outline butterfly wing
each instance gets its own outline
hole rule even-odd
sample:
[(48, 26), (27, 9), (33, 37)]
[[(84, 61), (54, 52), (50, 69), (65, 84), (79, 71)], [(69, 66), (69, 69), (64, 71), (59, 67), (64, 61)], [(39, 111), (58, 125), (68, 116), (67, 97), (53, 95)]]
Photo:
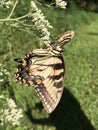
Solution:
[[(22, 62), (24, 62), (18, 66), (18, 71), (16, 73), (16, 79), (21, 82), (25, 84), (25, 83), (35, 87), (37, 93), (41, 100), (44, 107), (48, 113), (51, 113), (56, 107), (59, 102), (62, 95), (64, 83), (64, 62), (62, 57), (61, 55), (59, 56), (52, 56), (41, 58), (35, 57), (31, 57), (23, 59)], [(19, 59), (18, 60), (19, 63), (22, 60)]]
[(74, 31), (69, 30), (59, 35), (56, 39), (59, 43), (63, 45), (70, 41), (74, 36)]
[[(39, 96), (42, 101), (44, 107), (48, 113), (51, 113), (56, 107), (59, 102), (62, 95), (64, 83), (64, 62), (62, 57), (60, 56), (56, 57), (58, 56), (53, 56), (49, 58), (42, 61), (41, 60), (39, 65), (39, 63), (36, 62), (36, 66), (38, 64), (39, 66), (39, 70), (37, 70), (35, 71), (35, 75), (38, 75), (40, 73), (40, 75), (43, 75), (44, 79), (43, 82), (36, 87), (36, 90)], [(40, 72), (38, 71), (40, 70)]]

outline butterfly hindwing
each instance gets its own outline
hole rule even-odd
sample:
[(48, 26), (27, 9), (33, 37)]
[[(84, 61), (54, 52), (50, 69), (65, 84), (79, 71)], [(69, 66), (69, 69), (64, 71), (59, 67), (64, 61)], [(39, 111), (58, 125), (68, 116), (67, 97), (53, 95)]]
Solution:
[[(34, 85), (38, 95), (42, 101), (43, 105), (48, 113), (50, 113), (54, 110), (58, 103), (61, 97), (63, 89), (64, 79), (64, 62), (62, 56), (50, 56), (46, 58), (40, 58), (34, 57), (26, 58), (22, 60), (18, 59), (17, 61), (21, 63), (17, 66), (18, 70), (16, 73), (17, 80), (25, 84), (31, 85), (32, 86)], [(22, 62), (23, 60), (23, 64)]]

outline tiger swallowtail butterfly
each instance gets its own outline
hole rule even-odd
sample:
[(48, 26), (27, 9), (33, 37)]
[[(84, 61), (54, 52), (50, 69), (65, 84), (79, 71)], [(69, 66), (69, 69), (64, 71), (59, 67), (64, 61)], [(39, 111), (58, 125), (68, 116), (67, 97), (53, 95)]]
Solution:
[(38, 95), (41, 100), (44, 107), (47, 112), (48, 113), (52, 113), (58, 104), (61, 98), (64, 86), (64, 79), (65, 67), (63, 57), (62, 58), (61, 53), (63, 50), (63, 46), (74, 37), (74, 32), (72, 31), (67, 31), (57, 37), (56, 39), (59, 43), (58, 44), (54, 43), (47, 45), (43, 48), (38, 49), (34, 49), (31, 54), (27, 54), (24, 59), (19, 58), (13, 59), (18, 62), (19, 62), (19, 65), (17, 67), (17, 71), (15, 74), (15, 78), (20, 82), (22, 82), (22, 84), (27, 84), (30, 86), (34, 86), (35, 89)]

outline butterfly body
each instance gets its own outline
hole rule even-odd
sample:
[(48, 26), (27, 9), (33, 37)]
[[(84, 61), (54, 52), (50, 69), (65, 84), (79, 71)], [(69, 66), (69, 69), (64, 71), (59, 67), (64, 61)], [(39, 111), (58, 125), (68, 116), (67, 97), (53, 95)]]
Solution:
[[(24, 84), (28, 84), (30, 86), (34, 86), (37, 93), (41, 100), (44, 107), (48, 113), (52, 113), (58, 104), (61, 98), (64, 86), (64, 82), (65, 66), (63, 58), (61, 55), (61, 53), (63, 50), (63, 46), (64, 45), (60, 44), (51, 43), (51, 45), (49, 45), (44, 48), (37, 49), (33, 50), (31, 54), (25, 55), (27, 56), (23, 59), (19, 58), (15, 59), (15, 61), (19, 62), (19, 65), (17, 66), (16, 79)], [(71, 32), (66, 32), (68, 33), (71, 35), (70, 38), (71, 40), (72, 36), (70, 33), (73, 33)], [(67, 40), (68, 42), (69, 37), (66, 38), (68, 38)], [(60, 36), (59, 40), (61, 38)]]

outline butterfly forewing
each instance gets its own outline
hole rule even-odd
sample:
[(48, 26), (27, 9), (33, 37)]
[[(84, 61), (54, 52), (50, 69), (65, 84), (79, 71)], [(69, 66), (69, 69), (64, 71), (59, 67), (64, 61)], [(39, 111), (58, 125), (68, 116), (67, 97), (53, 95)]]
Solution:
[[(39, 62), (34, 63), (39, 65), (39, 69), (37, 71), (36, 69), (34, 75), (39, 75), (37, 74), (43, 75), (44, 78), (43, 82), (36, 87), (35, 87), (37, 92), (39, 96), (42, 101), (43, 105), (48, 113), (50, 113), (54, 110), (58, 103), (61, 97), (63, 89), (64, 79), (64, 62), (62, 57), (61, 56), (55, 57), (57, 56), (53, 56), (46, 59), (45, 60), (43, 64), (41, 64), (42, 61), (38, 63)], [(42, 68), (45, 67), (44, 69)]]

